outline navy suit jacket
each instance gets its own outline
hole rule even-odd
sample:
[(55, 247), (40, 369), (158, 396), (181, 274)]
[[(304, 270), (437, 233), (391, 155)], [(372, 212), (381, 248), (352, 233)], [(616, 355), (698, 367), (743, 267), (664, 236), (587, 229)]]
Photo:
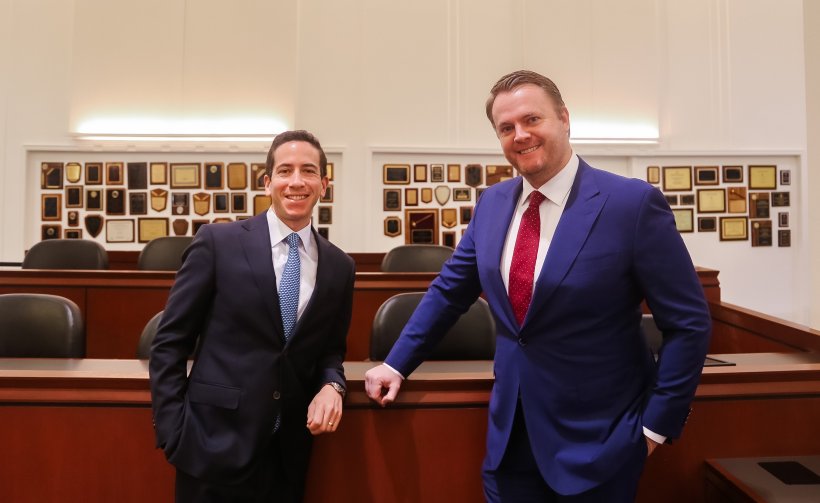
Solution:
[[(234, 482), (245, 477), (257, 454), (268, 445), (277, 415), (282, 412), (281, 440), (288, 470), (306, 470), (312, 437), (305, 426), (307, 405), (323, 385), (331, 380), (345, 385), (343, 368), (355, 273), (353, 259), (313, 231), (318, 247), (318, 268), (314, 292), (290, 339), (285, 345), (266, 215), (262, 213), (244, 221), (202, 226), (185, 253), (153, 344), (149, 367), (157, 445), (163, 448), (169, 461), (187, 474), (217, 482)], [(186, 377), (186, 359), (197, 347), (190, 376)]]
[[(462, 312), (484, 291), (497, 325), (497, 344), (494, 367), (495, 381), (490, 402), (486, 467), (495, 470), (504, 455), (519, 395), (536, 463), (548, 485), (561, 494), (577, 494), (607, 481), (622, 464), (623, 459), (644, 441), (642, 426), (673, 439), (680, 435), (702, 370), (712, 324), (703, 290), (669, 208), (660, 191), (644, 182), (595, 169), (582, 160), (535, 288), (530, 308), (521, 327), (516, 320), (499, 270), (505, 237), (523, 186), (520, 177), (489, 187), (479, 199), (470, 225), (455, 252), (431, 286), (385, 361), (404, 375), (409, 375)], [(641, 303), (645, 299), (664, 337), (657, 367), (640, 330)]]

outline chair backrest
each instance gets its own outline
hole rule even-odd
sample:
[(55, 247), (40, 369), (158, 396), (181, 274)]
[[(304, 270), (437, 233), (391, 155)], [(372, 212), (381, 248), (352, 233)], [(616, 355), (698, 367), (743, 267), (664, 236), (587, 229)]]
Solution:
[(654, 355), (657, 355), (662, 342), (662, 333), (654, 321), (654, 318), (652, 314), (642, 314), (641, 327), (650, 349)]
[[(486, 301), (480, 298), (459, 319), (438, 344), (433, 349), (427, 360), (490, 360), (494, 358), (496, 332), (494, 320)], [(372, 327), (370, 345), (370, 360), (384, 360), (423, 296), (425, 292), (413, 292), (394, 295), (382, 304), (375, 315)]]
[(137, 267), (140, 270), (152, 270), (175, 271), (180, 269), (182, 262), (182, 255), (184, 251), (190, 244), (194, 237), (188, 236), (167, 236), (154, 239), (147, 243), (139, 255)]
[(453, 249), (447, 246), (435, 245), (418, 244), (416, 245), (402, 245), (394, 248), (385, 254), (381, 266), (381, 272), (440, 272), (443, 265), (452, 255)]
[(23, 258), (22, 269), (77, 269), (100, 270), (108, 269), (109, 265), (108, 254), (104, 247), (95, 241), (82, 239), (55, 239), (38, 242), (33, 246)]
[(164, 311), (160, 311), (149, 320), (144, 327), (139, 339), (136, 354), (137, 359), (148, 359), (150, 355), (151, 346), (155, 336)]
[(84, 322), (79, 307), (69, 299), (55, 295), (18, 293), (0, 295), (0, 357), (59, 358), (84, 358), (86, 344)]

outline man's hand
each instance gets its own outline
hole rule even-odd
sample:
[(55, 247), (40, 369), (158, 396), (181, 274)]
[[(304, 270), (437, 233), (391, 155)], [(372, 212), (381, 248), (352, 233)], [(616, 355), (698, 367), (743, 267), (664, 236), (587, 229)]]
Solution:
[(334, 389), (329, 385), (324, 385), (313, 399), (308, 407), (307, 418), (307, 427), (313, 436), (329, 432), (333, 432), (337, 429), (342, 416), (342, 396)]
[(395, 372), (383, 364), (369, 369), (365, 375), (365, 389), (368, 396), (383, 407), (395, 400), (401, 386), (402, 378)]
[(649, 457), (653, 452), (660, 444), (656, 442), (648, 437), (645, 437), (647, 445), (647, 457)]

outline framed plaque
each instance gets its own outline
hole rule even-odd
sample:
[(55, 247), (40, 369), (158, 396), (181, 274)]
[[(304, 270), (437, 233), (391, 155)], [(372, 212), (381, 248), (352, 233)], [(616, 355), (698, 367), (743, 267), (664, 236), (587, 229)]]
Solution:
[(328, 225), (332, 224), (332, 206), (318, 206), (318, 223), (321, 225)]
[(473, 206), (463, 206), (459, 208), (460, 219), (460, 223), (465, 225), (470, 223), (472, 218), (473, 210)]
[(151, 162), (150, 165), (150, 184), (155, 185), (167, 184), (167, 178), (168, 164), (165, 162)]
[(125, 215), (125, 201), (126, 191), (122, 189), (106, 189), (106, 215)]
[(66, 229), (64, 232), (64, 238), (67, 239), (82, 239), (82, 229)]
[(778, 227), (789, 227), (789, 213), (787, 212), (779, 212), (778, 215)]
[(748, 240), (748, 221), (747, 217), (741, 217), (720, 217), (720, 241), (744, 240)]
[(172, 213), (175, 215), (186, 215), (190, 214), (190, 194), (186, 192), (182, 193), (171, 193)]
[(771, 192), (771, 207), (786, 207), (790, 206), (790, 192)]
[(401, 219), (398, 217), (392, 216), (384, 218), (384, 235), (391, 237), (395, 237), (400, 235), (402, 231), (401, 226)]
[(147, 214), (147, 209), (148, 205), (146, 192), (131, 192), (128, 194), (129, 198), (129, 213), (132, 215), (143, 215)]
[(62, 194), (41, 194), (41, 219), (44, 221), (58, 221), (62, 219)]
[(679, 198), (679, 201), (680, 205), (689, 206), (694, 206), (695, 204), (695, 195), (693, 194), (681, 194)]
[(235, 193), (231, 193), (231, 211), (234, 213), (243, 213), (247, 212), (247, 203), (246, 194), (243, 192), (237, 192)]
[(726, 190), (721, 188), (719, 189), (697, 189), (697, 208), (699, 213), (722, 213), (726, 211)]
[(715, 232), (717, 229), (717, 224), (716, 217), (698, 217), (698, 232)]
[(694, 232), (694, 214), (693, 209), (689, 208), (672, 209), (677, 230), (681, 233), (685, 233)]
[(726, 166), (722, 166), (722, 173), (723, 183), (743, 183), (743, 166), (735, 165), (728, 165)]
[(83, 208), (84, 204), (83, 191), (83, 186), (67, 186), (65, 190), (66, 201), (65, 202), (66, 208)]
[(102, 184), (102, 174), (103, 170), (102, 163), (96, 162), (90, 162), (85, 164), (85, 185), (97, 185)]
[(695, 166), (694, 171), (695, 185), (717, 185), (719, 182), (718, 166)]
[(450, 247), (455, 249), (456, 241), (456, 233), (452, 231), (442, 231), (442, 245)]
[(333, 202), (334, 197), (333, 196), (333, 184), (329, 183), (320, 198), (320, 202), (325, 203), (329, 203)]
[(335, 167), (333, 162), (327, 162), (326, 169), (326, 177), (327, 177), (329, 181), (333, 181), (335, 176)]
[(67, 182), (72, 183), (79, 183), (82, 178), (82, 168), (80, 163), (74, 162), (70, 162), (65, 164), (65, 177)]
[(270, 208), (272, 203), (270, 197), (266, 195), (254, 195), (253, 203), (254, 205), (254, 215), (262, 213), (266, 211)]
[(400, 211), (402, 198), (400, 189), (383, 189), (383, 211)]
[(428, 177), (427, 176), (427, 164), (414, 164), (413, 168), (414, 170), (414, 182), (426, 182)]
[(175, 236), (183, 236), (187, 235), (187, 232), (189, 227), (189, 223), (187, 219), (183, 218), (179, 218), (172, 221), (171, 227), (173, 231)]
[(79, 212), (77, 211), (72, 210), (67, 212), (67, 223), (69, 227), (77, 227), (80, 225), (79, 216)]
[(147, 189), (148, 181), (147, 166), (147, 162), (129, 162), (127, 165), (127, 176), (128, 182), (127, 186), (129, 190), (143, 190)]
[(317, 233), (322, 237), (327, 240), (329, 240), (329, 228), (327, 227), (317, 227)]
[(468, 164), (465, 168), (465, 184), (471, 187), (476, 187), (480, 186), (483, 182), (483, 166), (479, 164)]
[(170, 185), (172, 189), (187, 188), (200, 188), (201, 184), (200, 179), (200, 163), (171, 163), (170, 168), (171, 173), (170, 178)]
[(791, 235), (790, 230), (786, 229), (781, 229), (783, 230), (778, 230), (778, 247), (791, 247)]
[(41, 189), (63, 189), (63, 163), (59, 162), (45, 162), (41, 164)]
[(769, 218), (770, 201), (768, 192), (749, 192), (749, 214), (750, 218)]
[(224, 186), (224, 163), (220, 162), (206, 162), (204, 168), (204, 189), (221, 190)]
[(414, 188), (408, 188), (404, 189), (405, 203), (406, 206), (418, 206), (418, 189)]
[(433, 196), (433, 192), (432, 188), (426, 187), (425, 188), (421, 188), (420, 197), (422, 202), (424, 203), (428, 203), (432, 202)]
[(210, 223), (210, 221), (208, 220), (196, 219), (191, 222), (192, 230), (192, 235), (195, 235), (202, 226)]
[(509, 165), (486, 165), (486, 185), (490, 186), (503, 181), (513, 178), (513, 168)]
[(692, 166), (673, 166), (671, 167), (663, 167), (663, 191), (692, 191)]
[(447, 182), (461, 182), (461, 164), (447, 164)]
[(167, 201), (168, 191), (164, 189), (152, 189), (150, 193), (150, 200), (152, 209), (159, 212), (164, 211), (167, 205)]
[(406, 244), (438, 244), (439, 227), (438, 226), (438, 209), (415, 209), (413, 210), (405, 210), (405, 240)]
[(445, 185), (440, 185), (435, 188), (434, 192), (435, 200), (442, 206), (446, 204), (449, 200), (451, 194), (451, 190), (449, 186)]
[(105, 183), (108, 185), (124, 185), (124, 170), (122, 162), (107, 162), (105, 165)]
[(230, 211), (229, 196), (227, 192), (218, 192), (213, 194), (213, 211), (216, 213), (226, 213)]
[(193, 206), (193, 210), (195, 214), (202, 216), (207, 215), (210, 211), (210, 205), (211, 193), (203, 192), (192, 194)]
[(745, 187), (729, 187), (727, 196), (728, 203), (728, 213), (736, 213), (745, 214), (747, 211), (747, 191)]
[(404, 164), (383, 164), (383, 184), (410, 184), (410, 165)]
[(487, 188), (477, 188), (475, 189), (476, 193), (476, 202), (478, 201), (483, 193), (486, 189)]
[(105, 221), (106, 235), (106, 242), (111, 243), (115, 243), (134, 242), (134, 221), (131, 219), (108, 219)]
[(41, 228), (41, 240), (58, 239), (60, 238), (62, 231), (62, 226), (59, 224), (44, 224)]
[(780, 185), (790, 185), (791, 181), (790, 170), (785, 170), (785, 169), (780, 171)]
[(431, 164), (430, 169), (430, 181), (435, 183), (444, 182), (444, 164)]
[(656, 185), (660, 183), (660, 166), (647, 166), (647, 172), (646, 179), (648, 183)]
[(454, 208), (441, 208), (441, 223), (442, 227), (449, 228), (455, 227), (458, 223), (458, 211)]
[(143, 243), (148, 242), (159, 237), (164, 237), (169, 235), (169, 224), (167, 218), (138, 218), (138, 242)]
[(471, 201), (471, 188), (453, 188), (452, 193), (453, 201)]
[(251, 163), (251, 172), (252, 190), (265, 190), (265, 185), (264, 181), (266, 165), (263, 163)]
[(753, 189), (763, 190), (770, 189), (776, 189), (777, 182), (776, 178), (777, 168), (773, 165), (749, 165), (749, 181), (748, 188)]
[(87, 214), (84, 218), (85, 227), (91, 237), (95, 238), (102, 232), (103, 228), (104, 217), (102, 215), (94, 214)]
[(240, 162), (238, 163), (229, 163), (227, 167), (227, 183), (228, 189), (235, 190), (243, 190), (247, 188), (247, 177), (248, 169), (246, 163)]
[(664, 195), (664, 199), (665, 198), (668, 205), (673, 206), (679, 205), (678, 204), (678, 195), (673, 195), (668, 194)]
[(773, 242), (772, 228), (772, 224), (771, 220), (753, 220), (751, 223), (751, 244), (753, 247), (772, 246)]
[(226, 223), (231, 222), (233, 221), (231, 217), (218, 217), (214, 219), (213, 219), (212, 223)]
[(102, 191), (97, 189), (86, 189), (86, 210), (103, 210), (103, 202)]

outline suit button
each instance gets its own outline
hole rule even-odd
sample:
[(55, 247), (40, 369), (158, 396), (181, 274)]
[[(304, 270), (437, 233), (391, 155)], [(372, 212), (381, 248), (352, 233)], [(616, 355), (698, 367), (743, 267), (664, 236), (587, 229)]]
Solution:
[(527, 342), (522, 338), (518, 338), (518, 344), (523, 347), (527, 345)]
[(275, 391), (273, 394), (274, 401), (275, 400), (279, 400), (281, 396), (279, 391)]

